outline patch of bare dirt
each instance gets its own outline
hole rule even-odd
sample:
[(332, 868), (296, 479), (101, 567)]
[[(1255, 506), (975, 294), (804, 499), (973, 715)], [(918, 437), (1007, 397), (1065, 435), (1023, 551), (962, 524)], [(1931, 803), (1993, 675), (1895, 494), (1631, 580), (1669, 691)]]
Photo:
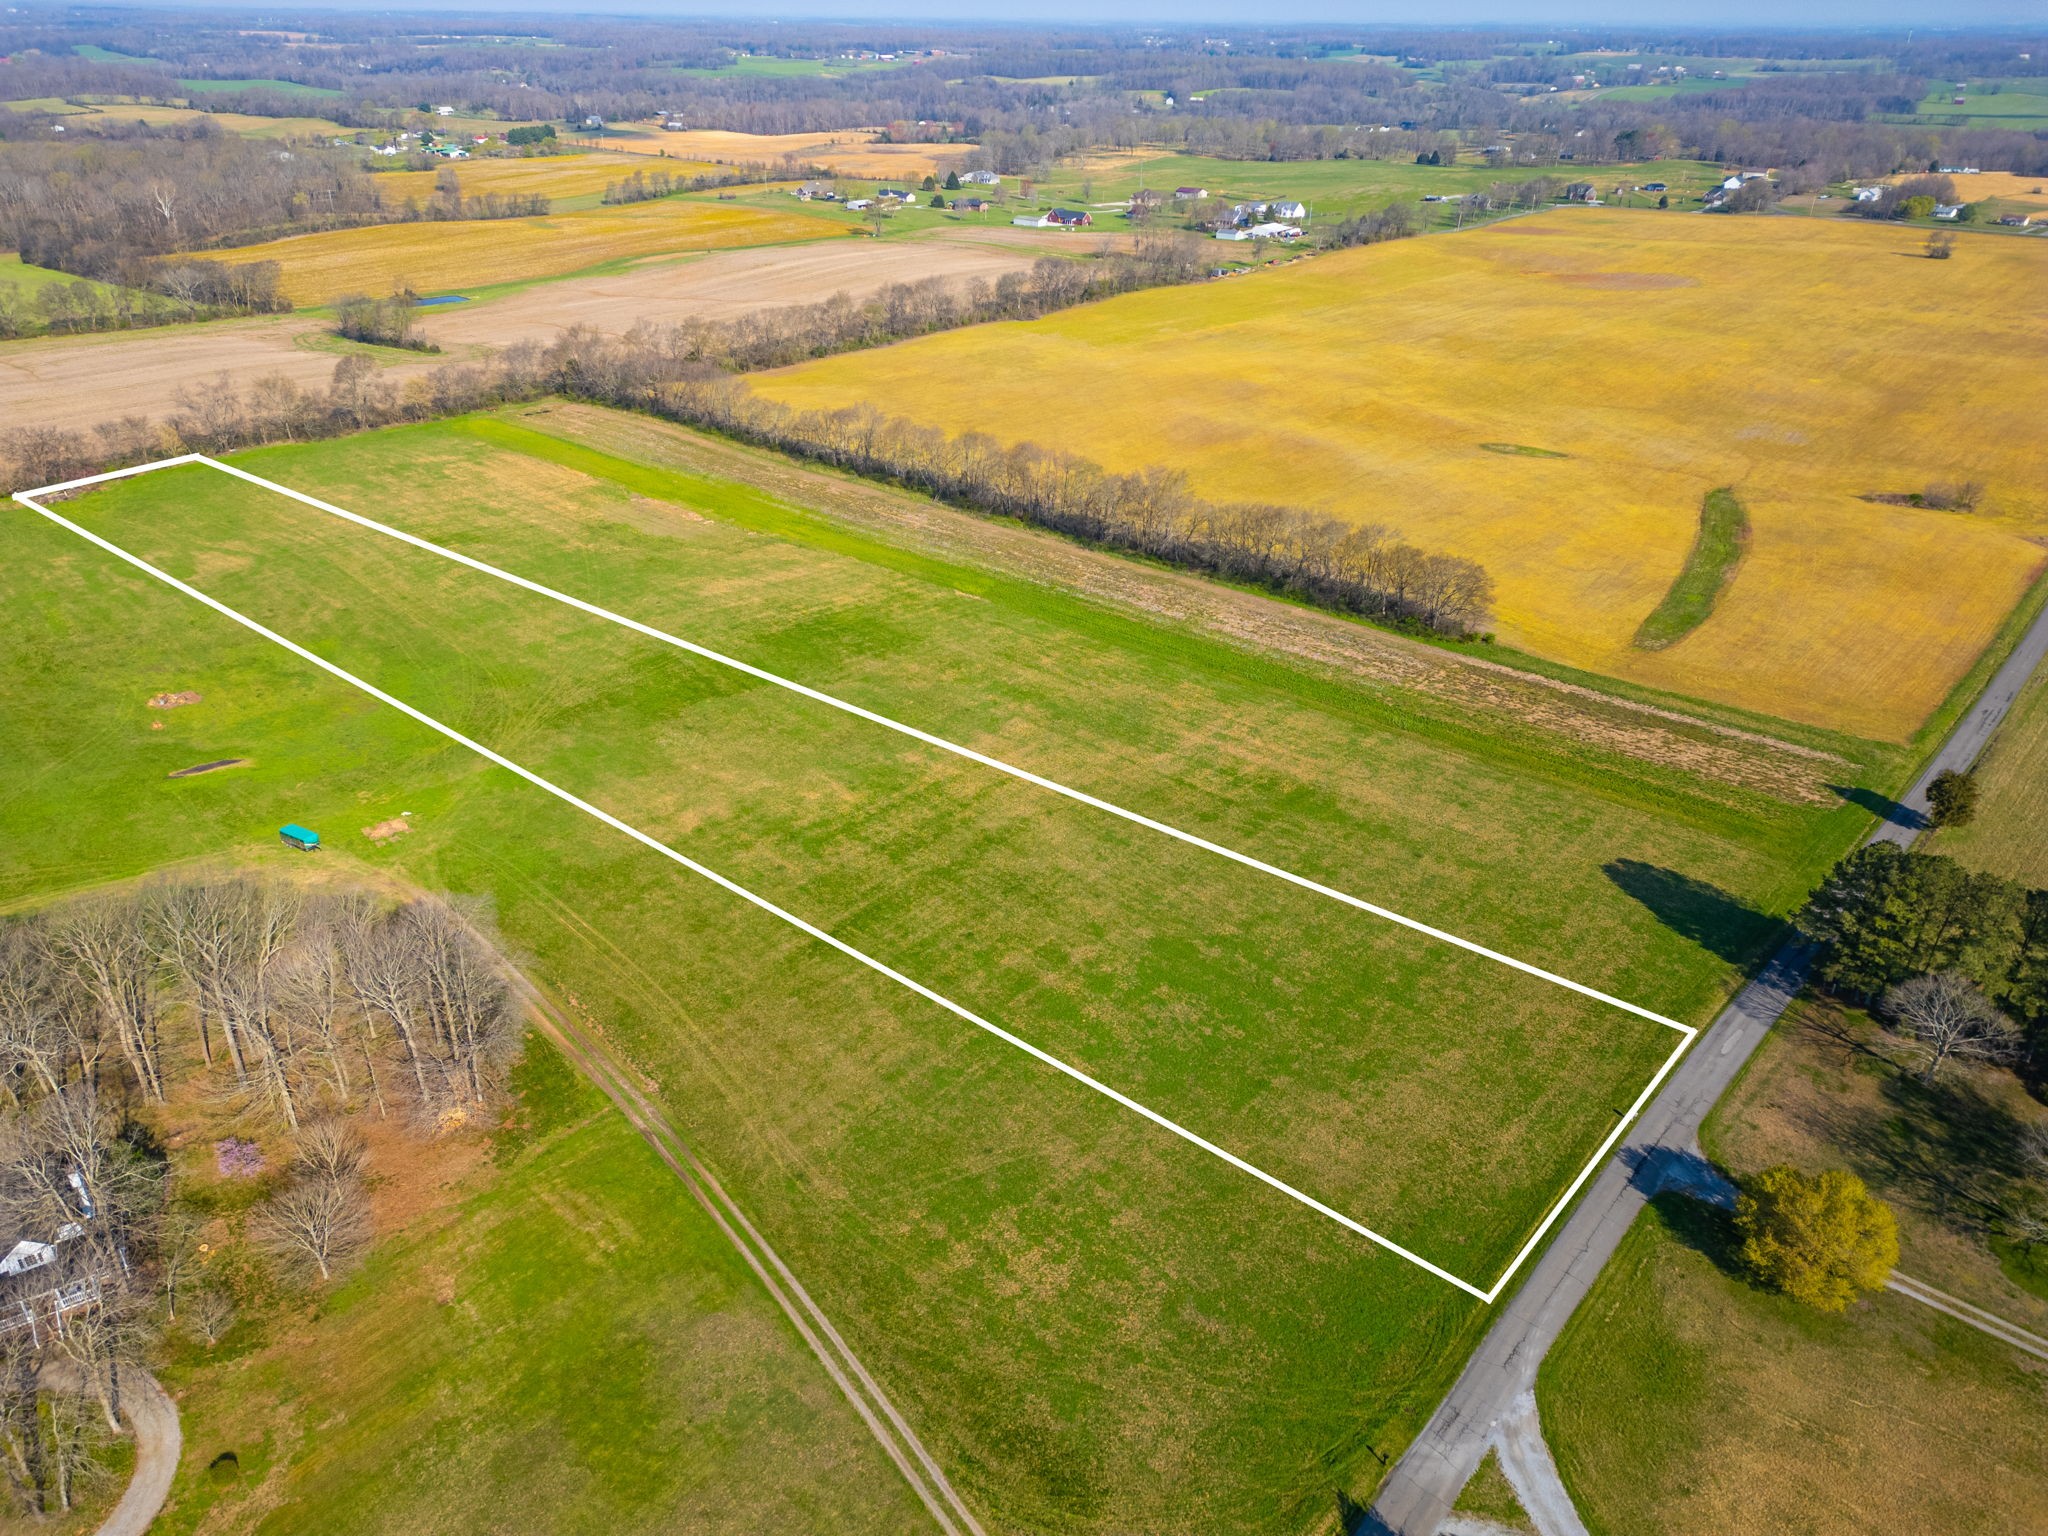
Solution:
[(148, 707), (156, 709), (169, 709), (202, 702), (202, 696), (195, 691), (161, 692), (151, 697), (147, 702)]
[(392, 818), (361, 829), (362, 835), (374, 843), (381, 845), (389, 842), (411, 831), (410, 823), (402, 818)]
[[(151, 330), (26, 339), (0, 343), (0, 420), (11, 426), (79, 428), (130, 415), (159, 419), (171, 411), (178, 388), (206, 383), (225, 372), (238, 387), (272, 374), (305, 388), (325, 388), (339, 357), (335, 353), (302, 347), (298, 338), (325, 330), (323, 322), (288, 316), (226, 320)], [(386, 373), (396, 379), (426, 371), (432, 364), (399, 364)]]
[(621, 336), (639, 322), (671, 323), (692, 319), (724, 319), (755, 311), (818, 302), (842, 292), (861, 300), (886, 285), (940, 278), (961, 284), (976, 277), (992, 282), (1009, 272), (1026, 270), (1043, 248), (951, 239), (926, 238), (900, 241), (847, 240), (718, 252), (688, 260), (647, 262), (620, 273), (540, 284), (499, 299), (450, 308), (426, 320), (429, 336), (443, 346), (500, 345), (527, 338), (545, 341), (579, 323)]

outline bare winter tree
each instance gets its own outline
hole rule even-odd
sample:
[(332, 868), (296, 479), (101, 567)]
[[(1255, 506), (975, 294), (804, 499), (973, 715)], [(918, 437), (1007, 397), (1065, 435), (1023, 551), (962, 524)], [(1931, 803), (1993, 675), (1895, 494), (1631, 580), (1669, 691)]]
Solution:
[(1883, 1012), (1898, 1032), (1910, 1041), (1924, 1061), (1921, 1082), (1932, 1085), (1942, 1067), (1951, 1060), (2007, 1061), (2016, 1053), (2021, 1039), (2019, 1028), (1993, 1005), (1974, 981), (1956, 971), (1912, 978), (1890, 988), (1883, 997)]
[(311, 1265), (323, 1281), (331, 1278), (335, 1268), (354, 1256), (370, 1238), (369, 1210), (359, 1180), (314, 1177), (301, 1180), (259, 1208), (253, 1226), (256, 1237), (274, 1252)]
[(294, 1166), (305, 1178), (335, 1181), (354, 1179), (360, 1175), (366, 1154), (361, 1137), (345, 1120), (326, 1119), (310, 1123), (301, 1130), (295, 1140)]
[(22, 920), (0, 924), (0, 1085), (4, 1085), (10, 1103), (19, 1108), (32, 1095), (57, 1093), (67, 1069), (67, 1031), (59, 1018), (64, 1004), (46, 930), (38, 923)]
[(146, 932), (142, 907), (131, 897), (105, 896), (81, 901), (60, 913), (52, 932), (55, 951), (97, 1006), (101, 1021), (112, 1034), (146, 1096), (160, 1103), (165, 1097), (159, 1038), (158, 962)]
[(412, 1072), (420, 1103), (425, 1106), (432, 1098), (418, 1040), (426, 1027), (422, 1016), (423, 962), (412, 935), (388, 919), (351, 936), (346, 954), (347, 979), (374, 1029), (377, 1017), (391, 1024)]

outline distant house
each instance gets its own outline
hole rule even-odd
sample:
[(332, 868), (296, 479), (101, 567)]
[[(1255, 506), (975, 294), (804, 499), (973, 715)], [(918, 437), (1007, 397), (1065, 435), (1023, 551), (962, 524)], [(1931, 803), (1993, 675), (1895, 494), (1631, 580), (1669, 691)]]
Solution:
[(899, 201), (909, 201), (913, 195), (909, 190), (890, 187), (877, 187), (875, 195), (877, 199), (891, 199)]
[(1738, 190), (1742, 186), (1744, 178), (1740, 173), (1726, 178), (1720, 183), (1721, 190), (1730, 191)]
[(1266, 215), (1269, 205), (1262, 202), (1234, 204), (1229, 215), (1231, 222), (1242, 225), (1247, 225)]
[(850, 211), (862, 211), (875, 206), (875, 200), (867, 198), (848, 199), (844, 206)]
[(669, 115), (664, 117), (661, 123), (661, 127), (664, 131), (675, 132), (687, 131), (687, 123), (681, 116)]
[(980, 197), (967, 197), (953, 200), (949, 205), (954, 211), (973, 212), (986, 212), (994, 205), (988, 200)]
[(1953, 221), (1959, 218), (1963, 210), (1963, 205), (1950, 205), (1937, 203), (1932, 211), (1934, 218), (1946, 221)]
[(1566, 201), (1590, 203), (1597, 201), (1596, 190), (1592, 183), (1580, 181), (1569, 184), (1564, 190), (1563, 196)]
[(1013, 225), (1019, 227), (1052, 228), (1076, 228), (1092, 225), (1092, 217), (1085, 211), (1055, 209), (1040, 215), (1024, 215), (1013, 218)]
[(793, 193), (799, 200), (826, 200), (832, 197), (833, 189), (829, 183), (814, 181), (807, 181), (798, 186)]
[(1271, 204), (1268, 210), (1270, 217), (1289, 222), (1298, 222), (1307, 218), (1307, 208), (1298, 201), (1281, 200)]
[(1853, 192), (1854, 200), (1859, 203), (1869, 203), (1879, 201), (1883, 196), (1885, 189), (1882, 185), (1856, 186)]
[(444, 105), (435, 107), (436, 116), (452, 116), (455, 109), (451, 106)]
[(961, 174), (959, 179), (964, 184), (991, 186), (1000, 185), (1001, 177), (992, 171), (972, 171)]
[(1200, 200), (1209, 196), (1206, 188), (1182, 186), (1175, 189), (1174, 198), (1181, 201), (1191, 201)]
[(1639, 190), (1646, 192), (1654, 192), (1660, 193), (1668, 191), (1668, 183), (1661, 181), (1642, 184)]
[(585, 130), (600, 131), (605, 128), (605, 121), (600, 115), (591, 114), (584, 117), (581, 125)]
[(2033, 221), (2033, 215), (2021, 213), (2001, 215), (1997, 221), (2001, 226), (2024, 228), (2029, 227)]
[(1132, 194), (1129, 205), (1134, 211), (1141, 208), (1148, 209), (1159, 207), (1165, 200), (1164, 194), (1154, 189), (1141, 188)]

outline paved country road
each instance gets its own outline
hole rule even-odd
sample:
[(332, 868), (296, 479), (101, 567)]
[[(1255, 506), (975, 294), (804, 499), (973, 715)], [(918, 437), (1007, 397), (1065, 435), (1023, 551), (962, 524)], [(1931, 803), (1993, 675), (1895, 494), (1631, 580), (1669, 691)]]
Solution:
[[(1699, 1125), (1805, 982), (1812, 955), (1797, 938), (1780, 949), (1693, 1046), (1496, 1319), (1449, 1393), (1387, 1478), (1360, 1529), (1369, 1536), (1436, 1536), (1502, 1420), (1522, 1393), (1533, 1390), (1538, 1366), (1652, 1193), (1693, 1159)], [(2048, 609), (2044, 609), (1899, 805), (1889, 809), (1869, 840), (1910, 844), (1925, 825), (1926, 787), (1943, 769), (1965, 769), (1975, 761), (2048, 651)]]

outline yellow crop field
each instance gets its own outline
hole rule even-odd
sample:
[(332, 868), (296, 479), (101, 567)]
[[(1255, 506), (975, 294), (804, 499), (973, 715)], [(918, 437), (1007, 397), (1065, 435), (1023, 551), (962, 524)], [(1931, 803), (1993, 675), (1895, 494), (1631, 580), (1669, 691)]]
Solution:
[[(539, 194), (558, 199), (601, 196), (606, 186), (650, 169), (643, 158), (595, 153), (531, 158), (475, 159), (450, 163), (465, 196), (492, 193), (511, 195)], [(410, 197), (425, 204), (434, 194), (438, 170), (379, 172), (374, 183), (390, 203), (401, 204)], [(657, 168), (679, 178), (703, 175), (720, 169), (710, 163), (668, 161)]]
[[(1959, 175), (1951, 178), (1959, 196), (1970, 201), (1997, 200), (2048, 206), (2048, 176), (2027, 175), (1998, 171), (1985, 171), (1970, 175)], [(1889, 178), (1898, 181), (1904, 177)]]
[(227, 133), (256, 138), (290, 138), (340, 136), (355, 132), (329, 119), (312, 116), (298, 117), (267, 117), (226, 111), (216, 112), (149, 104), (110, 104), (91, 107), (79, 116), (83, 119), (72, 127), (91, 129), (102, 123), (114, 125), (142, 122), (155, 127), (188, 125), (205, 120)]
[[(756, 389), (800, 407), (866, 402), (928, 423), (1077, 452), (1114, 467), (1178, 465), (1211, 497), (1288, 502), (1395, 527), (1416, 543), (1483, 562), (1497, 585), (1500, 638), (1538, 654), (1606, 674), (1885, 740), (1907, 737), (1968, 668), (2042, 567), (2048, 527), (2048, 462), (2039, 451), (2048, 410), (2048, 243), (1967, 235), (1947, 262), (1921, 257), (1922, 233), (1855, 222), (1566, 209), (1473, 231), (1338, 253), (1223, 282), (1134, 294), (1034, 321), (953, 332), (757, 377)], [(1651, 653), (1631, 642), (1687, 560), (1707, 491), (1733, 486), (1751, 517), (1750, 546), (1709, 619), (1675, 644)], [(1919, 492), (1935, 481), (1980, 481), (1988, 488), (1976, 513), (1940, 512), (1862, 499)], [(1562, 458), (1489, 451), (1483, 445), (1524, 445)]]
[(275, 259), (283, 268), (283, 288), (296, 305), (321, 304), (351, 292), (382, 294), (404, 284), (424, 293), (564, 275), (622, 258), (839, 237), (853, 233), (847, 227), (796, 213), (707, 201), (665, 200), (613, 208), (600, 208), (540, 218), (412, 222), (305, 234), (222, 252), (221, 259), (239, 264)]

